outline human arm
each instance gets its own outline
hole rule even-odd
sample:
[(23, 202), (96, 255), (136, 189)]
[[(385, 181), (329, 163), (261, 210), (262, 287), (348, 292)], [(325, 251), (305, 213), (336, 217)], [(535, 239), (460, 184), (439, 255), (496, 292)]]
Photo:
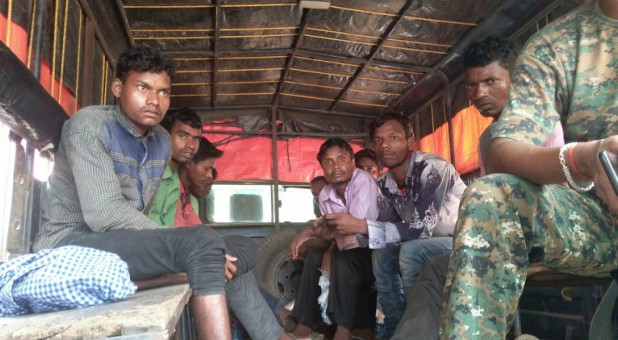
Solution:
[[(566, 178), (558, 157), (559, 147), (547, 148), (521, 143), (511, 140), (500, 138), (493, 141), (490, 150), (490, 159), (492, 159), (491, 171), (509, 173), (523, 178), (539, 185), (565, 182)], [(566, 156), (566, 164), (571, 174), (575, 180), (583, 181), (581, 185), (585, 186), (591, 179), (595, 182), (596, 195), (608, 205), (611, 211), (618, 212), (618, 196), (614, 193), (608, 178), (603, 169), (598, 157), (599, 151), (606, 150), (618, 154), (618, 136), (612, 136), (605, 139), (579, 143), (572, 149), (574, 165), (580, 172), (589, 177), (588, 179), (580, 177)]]
[(312, 225), (308, 226), (295, 236), (290, 245), (290, 253), (293, 260), (297, 260), (301, 258), (301, 250), (303, 246), (317, 247), (328, 246), (333, 238), (332, 231), (326, 230), (326, 227), (321, 225), (320, 220), (322, 219), (316, 219), (316, 222)]
[(464, 185), (453, 166), (445, 160), (433, 154), (416, 152), (410, 165), (411, 169), (405, 182), (406, 188), (405, 193), (401, 193), (394, 183), (386, 181), (380, 183), (381, 194), (378, 200), (380, 214), (377, 221), (368, 221), (369, 242), (371, 248), (381, 248), (397, 243), (420, 238), (430, 238), (437, 226), (445, 230), (446, 223), (452, 221), (451, 231), (454, 226), (454, 221), (451, 217), (456, 216), (453, 206), (458, 204), (459, 198), (456, 194), (463, 191)]

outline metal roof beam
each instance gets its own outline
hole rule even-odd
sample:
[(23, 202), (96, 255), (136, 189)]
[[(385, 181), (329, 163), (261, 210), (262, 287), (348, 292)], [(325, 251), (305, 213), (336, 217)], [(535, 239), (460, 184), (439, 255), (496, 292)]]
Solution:
[(279, 82), (277, 88), (275, 95), (272, 101), (273, 108), (277, 106), (279, 102), (280, 95), (286, 80), (290, 72), (290, 69), (296, 56), (298, 52), (308, 25), (309, 20), (312, 14), (312, 9), (307, 9), (303, 11), (300, 28), (299, 32), (295, 40), (292, 51), (288, 58), (286, 62), (285, 68), (282, 74)]
[(382, 37), (380, 41), (374, 48), (370, 55), (366, 61), (364, 61), (337, 96), (333, 102), (328, 109), (334, 109), (353, 84), (358, 78), (361, 73), (365, 70), (367, 66), (371, 64), (373, 60), (381, 48), (404, 18), (405, 15), (408, 11), (412, 5), (413, 1), (412, 0), (408, 0), (404, 6), (401, 10), (396, 18), (389, 26)]

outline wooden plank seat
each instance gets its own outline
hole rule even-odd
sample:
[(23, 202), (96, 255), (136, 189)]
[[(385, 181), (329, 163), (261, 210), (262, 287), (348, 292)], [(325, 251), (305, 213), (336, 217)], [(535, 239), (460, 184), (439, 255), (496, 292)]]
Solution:
[(91, 339), (117, 337), (124, 339), (169, 339), (174, 335), (176, 326), (185, 307), (191, 295), (191, 290), (187, 284), (182, 284), (139, 291), (135, 294), (122, 301), (77, 309), (46, 313), (0, 318), (0, 339)]

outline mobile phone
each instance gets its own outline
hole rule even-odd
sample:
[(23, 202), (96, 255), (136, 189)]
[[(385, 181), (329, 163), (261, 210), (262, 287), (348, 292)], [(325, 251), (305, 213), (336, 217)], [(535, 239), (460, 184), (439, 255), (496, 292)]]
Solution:
[(606, 150), (604, 150), (599, 153), (599, 157), (600, 161), (611, 184), (616, 195), (618, 195), (618, 177), (617, 173), (618, 161), (618, 155), (617, 155)]

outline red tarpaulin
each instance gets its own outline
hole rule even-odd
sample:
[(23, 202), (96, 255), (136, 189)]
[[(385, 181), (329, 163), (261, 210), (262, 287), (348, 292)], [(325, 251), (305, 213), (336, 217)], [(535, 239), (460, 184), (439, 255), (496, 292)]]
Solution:
[[(487, 126), (491, 123), (492, 119), (481, 116), (476, 107), (470, 106), (456, 114), (452, 119), (456, 169), (461, 175), (478, 169), (478, 142), (481, 134)], [(448, 125), (444, 124), (436, 129), (433, 134), (426, 136), (419, 141), (419, 150), (436, 154), (450, 161), (450, 145), (448, 135)]]
[[(266, 180), (264, 181), (273, 181), (272, 144), (271, 138), (263, 137), (208, 133), (203, 135), (225, 152), (216, 164), (219, 174), (218, 181)], [(322, 174), (322, 170), (316, 158), (323, 139), (301, 138), (300, 137), (287, 140), (281, 140), (277, 142), (279, 180), (283, 182), (292, 182), (307, 183), (314, 177)], [(238, 127), (205, 125), (204, 130), (242, 131)], [(355, 152), (361, 149), (358, 145), (353, 144), (352, 147)]]

